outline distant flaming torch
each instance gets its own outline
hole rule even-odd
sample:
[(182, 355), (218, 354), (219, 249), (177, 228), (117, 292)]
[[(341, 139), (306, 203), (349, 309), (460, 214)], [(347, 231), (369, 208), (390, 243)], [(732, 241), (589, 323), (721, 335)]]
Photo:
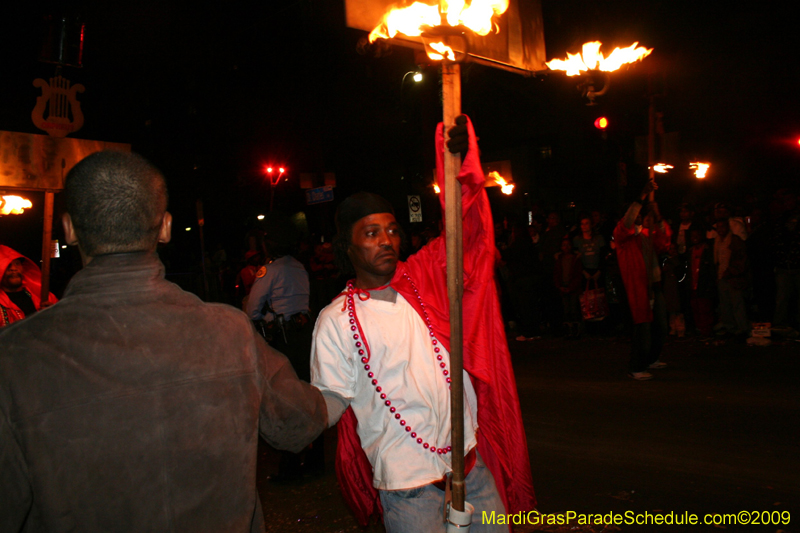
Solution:
[(658, 163), (654, 165), (653, 166), (653, 170), (658, 173), (662, 173), (663, 174), (668, 172), (669, 170), (675, 168), (671, 165), (670, 165), (663, 163)]
[(565, 71), (568, 76), (574, 76), (579, 75), (583, 72), (595, 70), (606, 72), (611, 72), (619, 69), (622, 65), (632, 63), (641, 60), (649, 55), (654, 50), (638, 46), (638, 41), (626, 48), (616, 48), (606, 59), (600, 50), (601, 42), (596, 41), (585, 43), (582, 48), (582, 53), (574, 54), (567, 53), (567, 60), (555, 59), (545, 64), (552, 70)]
[(5, 195), (0, 198), (0, 215), (21, 214), (27, 209), (32, 207), (32, 202), (28, 199), (12, 195)]
[(502, 193), (508, 195), (512, 194), (515, 185), (506, 181), (497, 171), (490, 171), (486, 178), (485, 187), (499, 186)]
[(689, 167), (691, 171), (693, 169), (696, 179), (704, 179), (707, 175), (707, 173), (711, 165), (707, 163), (697, 162), (692, 162)]
[(436, 61), (446, 60), (455, 61), (455, 51), (442, 39), (431, 39), (426, 33), (438, 28), (446, 27), (468, 29), (479, 35), (484, 36), (496, 29), (496, 24), (493, 19), (508, 10), (508, 0), (473, 0), (468, 6), (464, 0), (443, 0), (439, 3), (434, 5), (418, 2), (402, 7), (395, 5), (383, 16), (383, 20), (369, 35), (369, 42), (375, 42), (378, 38), (387, 39), (395, 37), (398, 33), (410, 37), (422, 37), (429, 58)]
[[(568, 76), (578, 76), (585, 72), (590, 74), (578, 86), (582, 93), (589, 101), (588, 105), (596, 105), (595, 100), (598, 96), (604, 95), (610, 87), (610, 77), (608, 73), (618, 70), (622, 65), (641, 60), (649, 55), (654, 50), (638, 46), (638, 42), (634, 42), (631, 46), (624, 48), (616, 48), (606, 59), (600, 50), (601, 42), (595, 41), (583, 44), (582, 53), (574, 54), (567, 53), (567, 60), (555, 59), (546, 63), (549, 69), (556, 71), (565, 71)], [(602, 90), (595, 90), (595, 73), (602, 73), (604, 81)]]

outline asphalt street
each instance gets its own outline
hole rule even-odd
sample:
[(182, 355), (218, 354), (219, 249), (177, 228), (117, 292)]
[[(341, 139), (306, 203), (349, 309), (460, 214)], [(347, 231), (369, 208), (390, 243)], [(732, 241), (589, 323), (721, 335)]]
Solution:
[[(549, 338), (527, 342), (510, 341), (540, 514), (576, 513), (569, 525), (540, 523), (542, 518), (530, 513), (514, 532), (551, 531), (744, 531), (785, 532), (800, 531), (800, 396), (797, 383), (800, 367), (800, 342), (788, 341), (763, 348), (730, 342), (717, 344), (691, 339), (670, 339), (661, 358), (669, 366), (656, 372), (654, 381), (638, 382), (626, 376), (629, 345), (624, 338), (599, 337), (576, 340)], [(341, 532), (361, 531), (339, 496), (333, 465), (335, 429), (326, 434), (327, 468), (323, 476), (307, 476), (297, 483), (282, 485), (270, 479), (277, 471), (277, 453), (264, 445), (260, 453), (259, 484), (268, 532)], [(659, 515), (666, 521), (691, 520), (691, 514), (700, 522), (696, 525), (656, 524)], [(577, 523), (582, 514), (585, 520), (608, 520), (618, 516), (616, 525)], [(363, 532), (383, 532), (381, 524), (373, 524)], [(750, 522), (748, 526), (730, 523), (731, 517)], [(644, 526), (625, 522), (649, 520)], [(704, 525), (703, 520), (730, 522)]]

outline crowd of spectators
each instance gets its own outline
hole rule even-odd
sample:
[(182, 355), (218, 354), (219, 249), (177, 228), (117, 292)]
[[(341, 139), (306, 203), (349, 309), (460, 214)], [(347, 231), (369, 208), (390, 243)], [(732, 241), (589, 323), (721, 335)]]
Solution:
[[(766, 324), (785, 335), (795, 336), (800, 326), (798, 299), (800, 292), (800, 208), (796, 191), (782, 189), (759, 200), (752, 198), (738, 204), (717, 200), (697, 204), (663, 205), (659, 208), (671, 235), (669, 248), (658, 254), (659, 286), (665, 301), (668, 333), (678, 337), (689, 335), (705, 339), (747, 339), (754, 324)], [(517, 342), (532, 341), (549, 334), (571, 339), (591, 335), (615, 335), (629, 332), (632, 324), (631, 312), (620, 269), (620, 260), (613, 231), (622, 218), (622, 213), (598, 210), (541, 212), (524, 221), (508, 217), (495, 223), (495, 236), (498, 253), (498, 284), (504, 314)], [(229, 255), (221, 244), (205, 257), (211, 289), (206, 299), (243, 307), (258, 268), (270, 259), (261, 242), (264, 232), (250, 231), (240, 252)], [(299, 243), (295, 254), (310, 275), (312, 312), (322, 308), (340, 291), (345, 281), (333, 262), (330, 236), (311, 235)], [(603, 290), (608, 309), (605, 318), (585, 320), (581, 308), (581, 294), (593, 289)], [(404, 256), (414, 252), (441, 230), (434, 225), (409, 230)], [(205, 292), (200, 284), (194, 283), (200, 293)]]
[[(664, 299), (668, 333), (677, 337), (694, 336), (704, 340), (747, 340), (755, 322), (787, 336), (796, 336), (800, 322), (798, 299), (800, 292), (800, 211), (797, 194), (789, 189), (782, 189), (760, 201), (751, 198), (739, 205), (720, 200), (699, 204), (661, 205), (659, 214), (670, 233), (669, 246), (658, 252), (658, 288)], [(507, 220), (495, 228), (496, 240), (501, 259), (498, 263), (498, 277), (506, 318), (515, 332), (514, 338), (520, 342), (534, 340), (546, 334), (575, 338), (585, 335), (610, 335), (624, 332), (631, 327), (631, 312), (620, 270), (625, 269), (614, 238), (614, 229), (623, 217), (595, 209), (571, 216), (572, 223), (564, 223), (558, 210), (550, 212), (545, 216), (533, 216), (529, 224)], [(608, 305), (608, 312), (602, 320), (583, 320), (579, 301), (582, 292), (602, 288)], [(641, 222), (637, 221), (634, 231), (641, 232)]]

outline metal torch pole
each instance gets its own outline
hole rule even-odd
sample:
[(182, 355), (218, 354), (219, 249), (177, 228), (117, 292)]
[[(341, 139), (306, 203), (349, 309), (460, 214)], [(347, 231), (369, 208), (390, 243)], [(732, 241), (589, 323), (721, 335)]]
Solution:
[[(654, 101), (655, 97), (652, 85), (652, 77), (648, 77), (648, 91), (649, 95), (648, 120), (648, 160), (649, 180), (655, 182), (655, 172), (654, 165), (656, 164), (655, 157), (656, 128), (655, 121), (655, 105)], [(654, 192), (650, 192), (648, 199), (650, 202), (654, 201)]]
[(50, 191), (45, 191), (45, 198), (42, 243), (41, 289), (40, 296), (40, 301), (43, 302), (49, 298), (50, 272), (50, 268), (53, 214), (54, 202), (54, 192)]
[(271, 177), (270, 180), (270, 195), (269, 212), (271, 213), (273, 210), (274, 196), (275, 186), (271, 181)]
[[(447, 282), (450, 312), (450, 337), (452, 464), (453, 471), (452, 486), (452, 508), (458, 511), (464, 511), (464, 503), (466, 498), (464, 454), (463, 354), (462, 307), (463, 281), (463, 266), (461, 184), (457, 179), (461, 165), (460, 154), (451, 154), (446, 148), (444, 154), (446, 252), (447, 256)], [(444, 61), (442, 65), (443, 91), (443, 116), (445, 130), (455, 124), (455, 119), (461, 112), (461, 93), (460, 64)]]

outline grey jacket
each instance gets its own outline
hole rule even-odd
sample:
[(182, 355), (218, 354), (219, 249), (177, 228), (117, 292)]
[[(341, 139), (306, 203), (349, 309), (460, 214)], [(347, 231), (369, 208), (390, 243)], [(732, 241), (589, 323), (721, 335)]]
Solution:
[(285, 357), (268, 346), (255, 331), (244, 313), (223, 304), (207, 304), (164, 279), (163, 265), (152, 252), (98, 256), (72, 279), (60, 303), (4, 329), (0, 337), (0, 532), (133, 531), (252, 532), (265, 530), (256, 485), (256, 466), (258, 434), (276, 448), (298, 451), (322, 432), (327, 422), (326, 406), (318, 390), (299, 380)]

